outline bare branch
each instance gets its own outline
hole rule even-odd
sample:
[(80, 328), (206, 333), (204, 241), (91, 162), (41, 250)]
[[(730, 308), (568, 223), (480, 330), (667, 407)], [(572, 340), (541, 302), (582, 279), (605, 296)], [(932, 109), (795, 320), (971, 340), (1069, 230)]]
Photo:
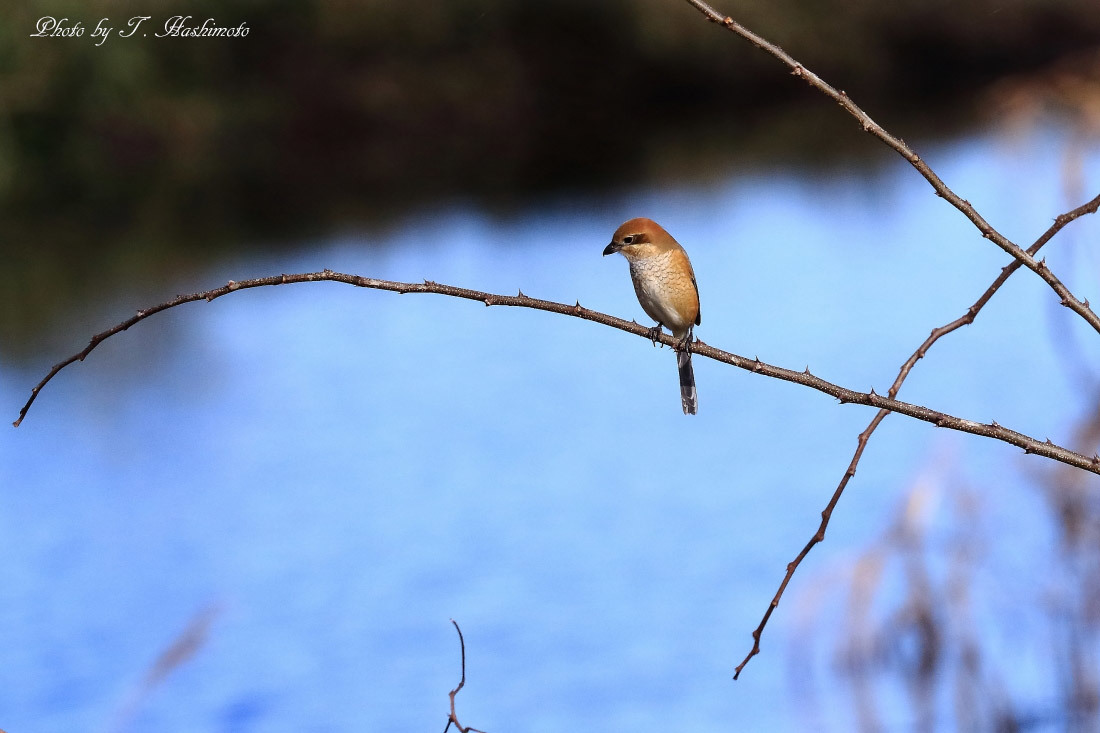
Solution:
[(729, 17), (719, 13), (702, 0), (686, 0), (709, 20), (740, 36), (779, 60), (790, 68), (792, 75), (799, 77), (838, 103), (858, 121), (864, 131), (878, 138), (905, 158), (933, 187), (937, 195), (945, 199), (966, 216), (986, 238), (1041, 277), (1060, 298), (1061, 304), (1072, 309), (1100, 334), (1100, 318), (1089, 306), (1088, 301), (1076, 298), (1042, 260), (1036, 261), (1033, 256), (993, 228), (970, 203), (953, 192), (925, 162), (902, 140), (890, 134), (849, 98), (843, 90), (837, 90), (788, 54), (780, 47), (757, 35)]
[[(1078, 300), (1043, 262), (1033, 259), (1038, 250), (1068, 223), (1088, 213), (1095, 213), (1100, 205), (1100, 197), (1058, 217), (1050, 227), (1026, 252), (991, 226), (970, 203), (959, 196), (902, 140), (892, 135), (877, 123), (842, 90), (837, 90), (776, 45), (759, 36), (727, 16), (720, 14), (702, 0), (686, 0), (709, 20), (740, 36), (776, 58), (790, 68), (792, 75), (799, 77), (839, 104), (857, 120), (864, 131), (878, 138), (908, 161), (932, 186), (937, 195), (947, 200), (968, 218), (982, 234), (1014, 258), (976, 302), (958, 319), (934, 330), (903, 365), (888, 394), (892, 400), (915, 364), (939, 338), (973, 321), (977, 314), (1007, 279), (1023, 264), (1036, 273), (1059, 295), (1062, 306), (1067, 306), (1100, 333), (1100, 319), (1090, 308), (1087, 300)], [(759, 653), (760, 637), (795, 571), (814, 545), (822, 541), (833, 511), (848, 482), (854, 474), (870, 436), (891, 410), (881, 408), (864, 431), (859, 434), (855, 453), (837, 488), (823, 512), (819, 529), (787, 568), (785, 576), (758, 626), (753, 632), (754, 647), (735, 670), (735, 680), (750, 659)]]
[[(432, 282), (410, 283), (383, 280), (325, 270), (320, 272), (280, 275), (228, 283), (212, 290), (184, 295), (137, 312), (134, 316), (93, 337), (85, 349), (56, 364), (34, 389), (13, 425), (18, 426), (43, 386), (64, 367), (84, 358), (102, 341), (159, 312), (187, 303), (202, 300), (211, 301), (228, 293), (257, 287), (323, 281), (339, 282), (360, 287), (402, 293), (432, 293), (482, 302), (487, 306), (507, 306), (531, 308), (592, 321), (651, 340), (651, 330), (642, 325), (582, 307), (578, 302), (573, 305), (532, 298), (525, 295), (507, 296)], [(922, 406), (906, 403), (873, 392), (860, 392), (837, 385), (805, 371), (795, 371), (741, 356), (696, 341), (691, 346), (693, 353), (761, 375), (799, 384), (833, 396), (843, 403), (861, 404), (899, 413), (942, 427), (998, 440), (1023, 448), (1026, 453), (1032, 453), (1100, 474), (1100, 455), (1090, 458), (1047, 441), (1041, 441), (993, 422), (986, 424), (960, 418)], [(676, 349), (679, 343), (671, 334), (662, 333), (657, 340)]]
[[(760, 638), (774, 610), (778, 605), (791, 579), (803, 560), (815, 545), (823, 541), (834, 509), (849, 481), (854, 475), (869, 438), (888, 414), (888, 410), (880, 409), (857, 439), (857, 447), (849, 464), (838, 485), (821, 515), (821, 522), (815, 533), (787, 568), (779, 587), (756, 629), (752, 633), (754, 641), (752, 649), (735, 669), (735, 681), (746, 665), (760, 650)], [(977, 315), (1004, 283), (1022, 264), (1020, 260), (1014, 260), (1004, 268), (993, 282), (964, 314), (955, 320), (933, 330), (925, 340), (910, 356), (902, 366), (888, 393), (889, 398), (896, 398), (902, 385), (917, 362), (924, 357), (931, 346), (942, 337), (974, 321)], [(1089, 202), (1057, 217), (1054, 222), (1027, 250), (1029, 255), (1034, 255), (1055, 235), (1069, 223), (1082, 216), (1095, 213), (1100, 209), (1100, 194)]]
[(457, 694), (465, 685), (465, 652), (464, 641), (462, 633), (457, 622), (451, 619), (451, 622), (457, 630), (460, 641), (461, 655), (461, 678), (457, 687), (450, 691), (449, 695), (450, 701), (450, 711), (446, 726), (443, 733), (447, 733), (453, 723), (460, 733), (485, 733), (485, 731), (466, 726), (462, 726), (457, 717), (455, 707), (455, 698)]

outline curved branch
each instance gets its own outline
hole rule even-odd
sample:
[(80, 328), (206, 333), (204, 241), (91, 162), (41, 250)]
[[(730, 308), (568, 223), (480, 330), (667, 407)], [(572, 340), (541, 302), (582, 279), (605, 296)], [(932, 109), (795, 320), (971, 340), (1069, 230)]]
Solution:
[[(791, 563), (787, 566), (785, 574), (772, 600), (752, 635), (754, 641), (752, 649), (735, 669), (734, 677), (735, 681), (749, 661), (760, 652), (760, 638), (773, 612), (778, 605), (790, 581), (802, 562), (815, 545), (823, 541), (833, 512), (850, 479), (854, 476), (869, 438), (888, 414), (888, 410), (880, 409), (857, 439), (857, 447), (849, 464), (839, 483), (822, 513), (818, 529)], [(889, 398), (896, 398), (902, 385), (917, 362), (925, 356), (932, 345), (942, 337), (974, 321), (978, 314), (1007, 280), (1023, 263), (1019, 260), (1014, 260), (1004, 267), (993, 282), (963, 315), (951, 322), (932, 330), (930, 334), (902, 365), (897, 376), (888, 393)], [(1054, 222), (1027, 250), (1029, 255), (1034, 255), (1054, 236), (1069, 223), (1085, 215), (1096, 213), (1100, 207), (1100, 194), (1090, 201), (1057, 217)]]
[(484, 733), (486, 732), (468, 726), (464, 726), (458, 721), (455, 706), (455, 699), (458, 692), (462, 690), (466, 682), (465, 659), (465, 650), (464, 639), (460, 627), (454, 619), (451, 619), (460, 639), (461, 658), (461, 677), (457, 686), (449, 692), (450, 706), (450, 710), (447, 722), (443, 733), (447, 733), (453, 723), (459, 733)]
[(1090, 307), (1087, 299), (1079, 301), (1047, 266), (1044, 260), (1036, 261), (1033, 256), (992, 227), (970, 203), (953, 192), (925, 162), (902, 140), (892, 135), (877, 123), (842, 90), (838, 90), (823, 80), (779, 47), (754, 33), (727, 16), (720, 14), (702, 0), (686, 0), (709, 20), (722, 26), (773, 56), (790, 68), (792, 75), (799, 77), (838, 103), (858, 121), (864, 131), (878, 138), (905, 158), (933, 187), (937, 195), (945, 199), (966, 216), (986, 238), (1041, 277), (1060, 298), (1060, 303), (1076, 313), (1100, 334), (1100, 318)]
[[(482, 302), (487, 306), (522, 307), (551, 312), (600, 323), (647, 339), (651, 338), (650, 329), (640, 324), (582, 307), (579, 303), (572, 305), (528, 297), (521, 292), (514, 296), (501, 295), (433, 282), (409, 283), (383, 280), (325, 270), (320, 272), (280, 275), (241, 281), (231, 281), (224, 286), (207, 291), (184, 295), (137, 312), (134, 316), (93, 337), (86, 348), (54, 366), (34, 389), (13, 425), (18, 426), (41, 389), (63, 368), (86, 357), (102, 341), (161, 311), (187, 303), (201, 300), (210, 301), (229, 293), (257, 287), (310, 282), (331, 281), (367, 288), (401, 293), (430, 293)], [(695, 341), (691, 346), (693, 353), (758, 374), (806, 386), (837, 398), (842, 403), (861, 404), (899, 413), (942, 427), (998, 440), (1023, 448), (1026, 453), (1032, 453), (1092, 472), (1100, 474), (1100, 455), (1090, 458), (1047, 441), (1043, 442), (995, 423), (985, 424), (960, 418), (925, 407), (899, 401), (870, 391), (865, 393), (839, 386), (805, 371), (800, 372), (768, 364), (756, 358), (751, 359)], [(657, 338), (663, 344), (676, 348), (678, 342), (671, 334), (663, 333)]]

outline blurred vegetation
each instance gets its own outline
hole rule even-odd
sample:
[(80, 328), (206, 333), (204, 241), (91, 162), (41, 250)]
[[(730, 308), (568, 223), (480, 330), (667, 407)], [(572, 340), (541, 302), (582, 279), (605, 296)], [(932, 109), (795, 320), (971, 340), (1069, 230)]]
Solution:
[[(688, 4), (674, 0), (451, 0), (445, 3), (409, 3), (402, 0), (307, 0), (168, 3), (163, 0), (39, 0), (0, 10), (0, 341), (7, 356), (32, 347), (58, 312), (86, 300), (87, 290), (147, 277), (162, 282), (205, 256), (383, 223), (425, 202), (459, 198), (500, 206), (554, 189), (593, 190), (686, 176), (719, 176), (734, 160), (784, 158), (800, 162), (873, 150), (851, 123), (760, 51), (708, 24)], [(1033, 69), (1100, 42), (1100, 16), (1093, 0), (902, 0), (888, 4), (872, 0), (771, 1), (720, 5), (857, 98), (884, 124), (904, 119), (903, 135), (942, 134), (973, 110), (970, 93), (1004, 74)], [(246, 38), (154, 38), (168, 17), (180, 13), (252, 29)], [(148, 37), (112, 38), (98, 47), (89, 34), (102, 16), (116, 29), (138, 14), (150, 16)], [(79, 19), (88, 30), (82, 38), (29, 38), (41, 15)]]
[[(871, 545), (848, 562), (818, 575), (801, 604), (797, 683), (813, 714), (821, 714), (820, 699), (848, 699), (857, 731), (907, 730), (1012, 731), (1036, 730), (1090, 732), (1100, 729), (1100, 497), (1094, 477), (1063, 465), (1032, 473), (1038, 501), (1027, 519), (1030, 529), (1049, 536), (1042, 544), (1028, 548), (1026, 563), (1021, 564), (1019, 540), (994, 508), (1005, 501), (1006, 485), (967, 482), (958, 466), (941, 455), (915, 479), (894, 520)], [(1094, 451), (1100, 442), (1100, 416), (1095, 379), (1080, 382), (1093, 408), (1076, 426), (1072, 444), (1077, 450)], [(820, 665), (807, 663), (806, 654), (826, 651), (825, 684), (820, 684)]]

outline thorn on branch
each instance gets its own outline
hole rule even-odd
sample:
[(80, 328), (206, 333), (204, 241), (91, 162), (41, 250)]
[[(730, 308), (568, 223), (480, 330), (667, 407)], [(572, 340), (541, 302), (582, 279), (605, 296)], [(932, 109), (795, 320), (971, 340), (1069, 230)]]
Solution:
[(521, 298), (525, 298), (526, 297), (524, 293), (523, 294), (522, 289), (517, 289), (517, 297)]

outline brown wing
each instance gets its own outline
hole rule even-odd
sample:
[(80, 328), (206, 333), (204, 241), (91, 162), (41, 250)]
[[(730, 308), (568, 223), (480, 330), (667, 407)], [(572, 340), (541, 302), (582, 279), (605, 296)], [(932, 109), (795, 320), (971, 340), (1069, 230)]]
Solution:
[[(699, 300), (699, 293), (697, 283), (693, 273), (691, 280), (695, 289), (697, 301)], [(701, 305), (700, 308), (697, 312), (697, 316), (695, 320), (695, 325), (701, 325)]]

